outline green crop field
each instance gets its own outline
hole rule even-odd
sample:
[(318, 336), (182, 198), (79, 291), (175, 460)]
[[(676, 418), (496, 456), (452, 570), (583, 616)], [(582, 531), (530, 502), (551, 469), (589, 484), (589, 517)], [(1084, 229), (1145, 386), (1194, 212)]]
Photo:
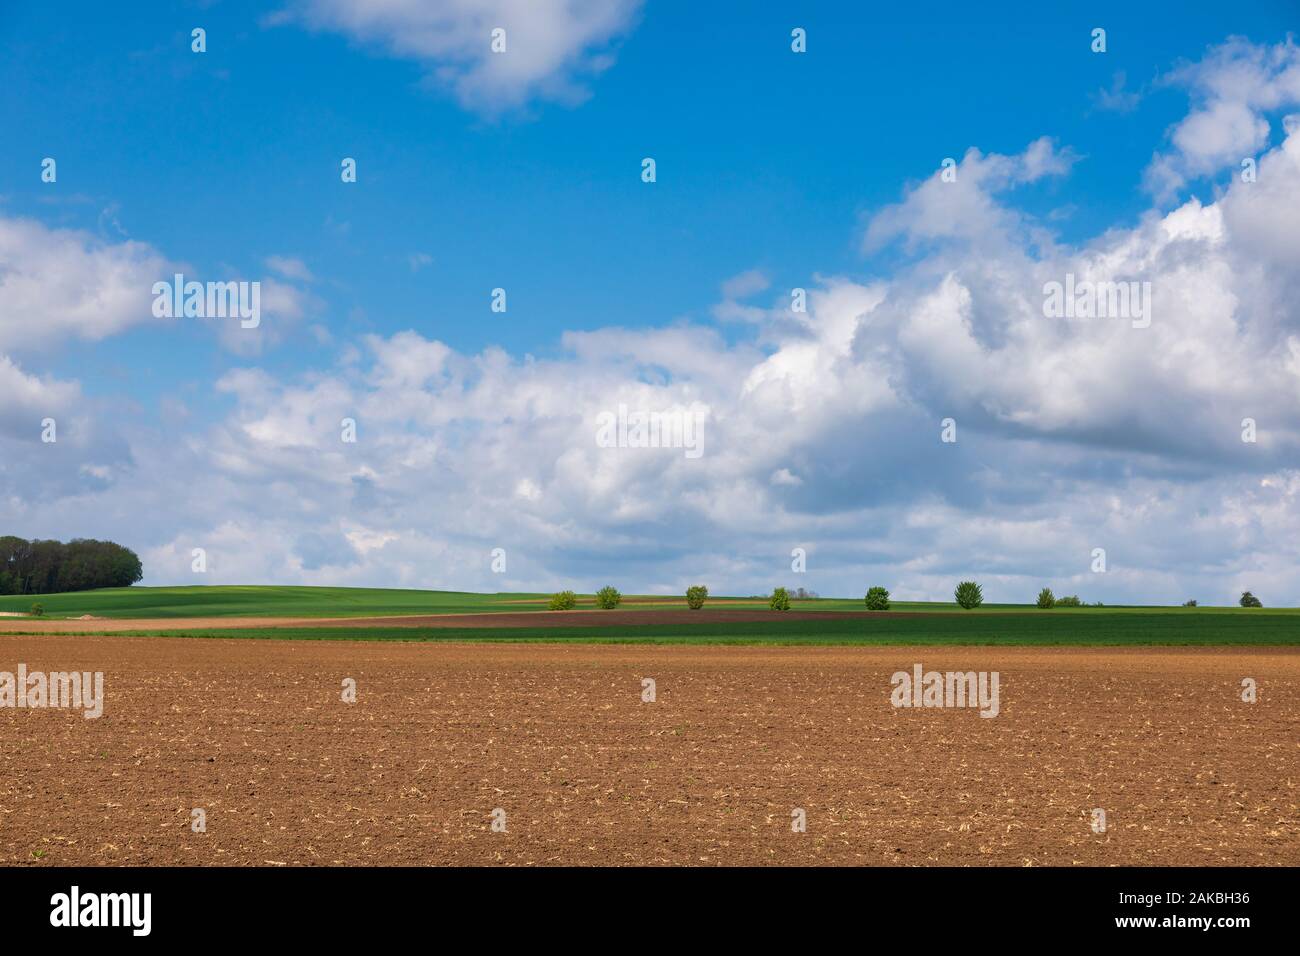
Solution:
[[(549, 593), (485, 593), (398, 589), (276, 586), (224, 586), (136, 587), (53, 594), (0, 596), (0, 612), (26, 613), (34, 602), (42, 604), (49, 619), (89, 616), (131, 619), (201, 617), (309, 617), (332, 618), (407, 615), (546, 611)], [(1277, 615), (1295, 617), (1300, 624), (1300, 609), (1282, 608), (1248, 609), (1126, 606), (1038, 609), (1032, 605), (990, 604), (966, 612), (951, 602), (893, 602), (891, 612), (945, 613), (968, 619), (990, 615), (1027, 614), (1036, 618), (1111, 615), (1117, 614), (1162, 615), (1199, 620), (1208, 615), (1244, 615), (1246, 620)], [(683, 595), (625, 595), (621, 610), (678, 609), (687, 612)], [(840, 611), (864, 611), (862, 599), (827, 598), (792, 601), (795, 610)], [(766, 598), (710, 596), (706, 607), (767, 609)], [(595, 607), (592, 595), (578, 595), (579, 608)]]
[[(272, 586), (189, 586), (185, 587), (131, 587), (42, 595), (0, 596), (0, 612), (27, 612), (33, 603), (41, 603), (48, 619), (72, 618), (87, 615), (109, 618), (245, 617), (310, 617), (331, 618), (400, 615), (545, 611), (551, 595), (532, 593), (487, 593), (365, 588)], [(683, 595), (625, 595), (623, 609), (686, 609)], [(863, 611), (862, 600), (820, 599), (794, 602), (798, 607), (811, 609)], [(767, 598), (710, 597), (708, 607), (768, 608)], [(949, 604), (896, 603), (894, 610), (960, 610)], [(578, 608), (594, 608), (593, 595), (578, 595)], [(987, 605), (987, 609), (1016, 609), (1013, 605)]]
[[(43, 604), (47, 618), (65, 618), (89, 615), (110, 618), (240, 617), (352, 617), (479, 612), (544, 608), (548, 595), (500, 594), (390, 589), (268, 586), (202, 586), (198, 587), (130, 587), (55, 594), (0, 597), (0, 612), (27, 612), (33, 603)], [(535, 603), (503, 606), (506, 601), (531, 601)]]
[[(1153, 607), (1093, 607), (1040, 610), (1031, 605), (989, 605), (967, 612), (950, 603), (895, 603), (890, 614), (820, 620), (694, 621), (682, 598), (673, 596), (629, 596), (622, 607), (625, 611), (679, 609), (681, 622), (607, 625), (597, 623), (599, 612), (592, 613), (592, 626), (472, 628), (326, 627), (199, 628), (177, 632), (141, 628), (128, 634), (267, 639), (434, 641), (553, 641), (679, 643), (1121, 645), (1300, 645), (1300, 609), (1273, 609)], [(519, 593), (492, 594), (383, 589), (233, 586), (111, 589), (51, 595), (0, 598), (0, 611), (22, 612), (39, 600), (50, 618), (96, 617), (165, 620), (186, 617), (374, 617), (398, 615), (524, 612), (546, 615), (547, 595)], [(795, 600), (794, 610), (864, 611), (860, 599)], [(766, 608), (765, 600), (750, 598), (709, 598), (708, 608)], [(584, 596), (578, 607), (592, 608), (591, 596)]]
[(1227, 610), (1190, 616), (1132, 610), (1116, 612), (1099, 611), (1090, 615), (1015, 612), (970, 614), (906, 615), (868, 620), (767, 621), (735, 623), (689, 623), (689, 612), (683, 612), (683, 623), (621, 626), (478, 628), (290, 628), (216, 629), (188, 632), (183, 636), (270, 639), (510, 642), (575, 641), (593, 643), (719, 643), (959, 645), (1300, 645), (1300, 614), (1246, 615)]

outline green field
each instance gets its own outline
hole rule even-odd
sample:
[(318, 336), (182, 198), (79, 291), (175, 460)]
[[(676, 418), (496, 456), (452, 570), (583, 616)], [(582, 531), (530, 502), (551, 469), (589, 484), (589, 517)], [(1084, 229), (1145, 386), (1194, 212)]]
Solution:
[[(40, 595), (0, 595), (0, 612), (27, 612), (33, 603), (43, 604), (46, 618), (70, 618), (88, 614), (108, 618), (249, 617), (309, 617), (332, 618), (433, 614), (545, 611), (550, 594), (512, 592), (486, 593), (400, 589), (276, 586), (223, 586), (135, 587)], [(951, 602), (893, 602), (891, 612), (949, 613), (965, 617), (1010, 613), (1039, 615), (1156, 614), (1189, 617), (1217, 614), (1257, 616), (1291, 615), (1300, 620), (1300, 609), (1280, 608), (1108, 606), (1103, 608), (1055, 608), (1045, 612), (1030, 604), (988, 604), (967, 612)], [(623, 609), (674, 608), (686, 611), (684, 597), (677, 595), (625, 595)], [(862, 599), (825, 598), (793, 601), (794, 609), (825, 611), (864, 611)], [(707, 607), (768, 608), (766, 598), (710, 596)], [(579, 608), (594, 608), (593, 595), (578, 595)]]
[[(366, 628), (360, 631), (337, 628), (208, 629), (171, 636), (277, 639), (426, 641), (576, 641), (592, 643), (912, 644), (989, 645), (1300, 645), (1300, 616), (1283, 614), (1247, 616), (1227, 610), (1188, 617), (1162, 613), (1104, 612), (1088, 615), (1005, 613), (954, 614), (883, 617), (876, 621), (846, 620), (653, 625), (610, 627), (531, 627), (494, 630), (477, 628)], [(163, 632), (127, 632), (145, 635)]]
[[(320, 627), (205, 629), (180, 632), (143, 629), (128, 634), (267, 639), (431, 641), (558, 641), (673, 643), (1127, 645), (1300, 645), (1300, 609), (1126, 607), (1038, 609), (1032, 605), (989, 605), (967, 612), (950, 603), (897, 603), (891, 609), (901, 614), (813, 621), (693, 622), (682, 597), (638, 596), (623, 605), (626, 610), (679, 608), (682, 623), (583, 627), (451, 628), (367, 627), (359, 630)], [(489, 594), (408, 590), (294, 587), (218, 586), (202, 587), (112, 589), (53, 595), (0, 598), (0, 611), (25, 611), (37, 599), (52, 619), (89, 615), (110, 618), (165, 619), (185, 617), (346, 617), (522, 611), (545, 615), (548, 595), (511, 593)], [(822, 599), (793, 602), (796, 610), (863, 611), (861, 600)], [(766, 608), (766, 602), (751, 598), (710, 598), (708, 607)], [(592, 607), (590, 596), (584, 596), (579, 607)]]
[(501, 606), (508, 601), (535, 601), (535, 606), (544, 608), (549, 595), (505, 594), (388, 589), (271, 586), (204, 586), (196, 587), (131, 587), (56, 594), (0, 597), (0, 611), (27, 612), (34, 602), (43, 604), (47, 618), (69, 618), (87, 614), (109, 618), (240, 617), (355, 617), (476, 612), (532, 609), (534, 605)]
[[(389, 589), (271, 586), (191, 586), (183, 587), (131, 587), (44, 595), (0, 596), (0, 612), (27, 612), (33, 603), (43, 604), (46, 617), (57, 619), (89, 615), (108, 618), (249, 617), (314, 617), (329, 618), (432, 614), (545, 611), (551, 595), (532, 593), (484, 593)], [(624, 609), (635, 609), (630, 602), (638, 602), (636, 606), (686, 609), (683, 595), (626, 595)], [(862, 600), (820, 599), (813, 601), (795, 601), (797, 607), (821, 610), (864, 610)], [(766, 598), (710, 597), (708, 607), (768, 608)], [(960, 611), (953, 604), (901, 603), (892, 606), (897, 611)], [(987, 605), (974, 613), (1026, 609), (1017, 605)], [(594, 608), (593, 595), (579, 595), (579, 608)]]

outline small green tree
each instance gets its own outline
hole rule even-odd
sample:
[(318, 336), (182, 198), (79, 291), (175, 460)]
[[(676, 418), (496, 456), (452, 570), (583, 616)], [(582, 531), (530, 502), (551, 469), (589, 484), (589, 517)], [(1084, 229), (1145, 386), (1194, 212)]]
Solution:
[(697, 610), (702, 608), (708, 596), (708, 590), (706, 586), (697, 585), (688, 587), (686, 594), (686, 598), (689, 608), (693, 610)]
[(576, 594), (570, 590), (566, 590), (556, 593), (551, 599), (549, 605), (549, 610), (571, 610), (576, 606), (577, 600)]
[(1054, 607), (1056, 603), (1055, 597), (1052, 591), (1049, 587), (1044, 587), (1040, 592), (1037, 599), (1037, 607), (1041, 609), (1050, 609)]
[(867, 592), (865, 598), (865, 603), (868, 610), (879, 611), (888, 610), (890, 605), (889, 596), (889, 592), (886, 588), (879, 586), (872, 586)]
[(1057, 607), (1080, 607), (1084, 604), (1077, 595), (1068, 595), (1057, 598), (1055, 603)]
[(972, 609), (982, 605), (982, 588), (974, 581), (963, 581), (957, 585), (954, 592), (956, 603), (964, 609)]
[(41, 603), (37, 602), (32, 604), (30, 610), (31, 615), (39, 617), (44, 615), (44, 609)]
[(786, 588), (777, 586), (774, 590), (769, 600), (770, 607), (775, 610), (786, 611), (790, 610), (790, 599)]
[(1242, 592), (1240, 600), (1240, 606), (1249, 608), (1252, 607), (1262, 608), (1263, 606), (1261, 601), (1249, 591)]
[(1184, 603), (1182, 607), (1193, 607), (1193, 608), (1198, 606), (1196, 599), (1192, 599)]
[(595, 602), (600, 609), (612, 609), (618, 606), (622, 598), (621, 593), (615, 588), (611, 586), (606, 586), (599, 590), (595, 596)]

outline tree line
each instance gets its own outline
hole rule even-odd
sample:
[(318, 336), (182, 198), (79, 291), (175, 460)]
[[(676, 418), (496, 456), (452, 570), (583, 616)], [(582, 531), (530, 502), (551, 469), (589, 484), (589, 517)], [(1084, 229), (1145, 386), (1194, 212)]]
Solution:
[(131, 586), (142, 578), (142, 567), (139, 557), (131, 550), (113, 542), (88, 539), (74, 539), (66, 543), (53, 540), (27, 540), (12, 536), (2, 536), (0, 540), (0, 595), (43, 594), (86, 590), (98, 588)]

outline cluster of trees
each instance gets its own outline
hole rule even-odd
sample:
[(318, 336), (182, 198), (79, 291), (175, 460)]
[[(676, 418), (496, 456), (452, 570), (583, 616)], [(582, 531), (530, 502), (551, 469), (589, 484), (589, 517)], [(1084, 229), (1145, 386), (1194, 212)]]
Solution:
[[(595, 593), (595, 603), (599, 609), (614, 609), (622, 602), (622, 594), (614, 586), (606, 586)], [(571, 610), (577, 606), (577, 595), (572, 591), (566, 590), (553, 595), (549, 604), (549, 610)], [(687, 588), (686, 597), (688, 608), (700, 610), (708, 596), (708, 587), (697, 585)]]
[[(1057, 598), (1049, 587), (1044, 587), (1040, 592), (1036, 604), (1039, 609), (1050, 609), (1054, 607), (1079, 607), (1088, 606), (1076, 595), (1068, 595)], [(1099, 602), (1097, 606), (1101, 606)]]
[[(1038, 608), (1049, 609), (1055, 607), (1084, 607), (1089, 606), (1074, 595), (1056, 598), (1050, 588), (1044, 587), (1040, 592), (1036, 603)], [(1263, 607), (1262, 602), (1248, 590), (1241, 594), (1240, 603), (1241, 607)], [(1184, 608), (1194, 608), (1198, 606), (1197, 600), (1192, 599), (1182, 603)], [(1090, 606), (1102, 608), (1102, 602), (1098, 602)]]
[[(1263, 608), (1261, 600), (1249, 591), (1243, 592), (1239, 601), (1240, 605), (1245, 608)], [(1198, 607), (1197, 600), (1193, 599), (1184, 603), (1182, 607)]]
[[(982, 588), (974, 581), (964, 581), (957, 585), (954, 592), (954, 598), (957, 604), (966, 609), (972, 609), (981, 605), (983, 601)], [(882, 586), (874, 586), (869, 588), (865, 596), (865, 605), (868, 610), (879, 611), (890, 610), (890, 592)]]
[(577, 601), (577, 597), (576, 593), (570, 590), (555, 593), (552, 597), (549, 604), (549, 610), (570, 610), (576, 607)]
[(52, 540), (27, 540), (12, 536), (2, 536), (0, 540), (0, 595), (44, 594), (87, 590), (98, 588), (131, 586), (142, 578), (142, 566), (139, 558), (133, 551), (113, 542), (88, 539), (74, 539), (66, 543)]
[[(617, 589), (611, 586), (606, 586), (595, 594), (595, 604), (602, 609), (614, 609), (621, 603), (622, 595)], [(549, 610), (573, 610), (577, 604), (577, 595), (571, 589), (555, 593), (550, 600)]]
[[(602, 610), (613, 610), (623, 602), (623, 595), (613, 585), (607, 585), (595, 593), (595, 606)], [(708, 589), (702, 584), (694, 584), (686, 589), (686, 605), (696, 612), (703, 607), (708, 597)], [(577, 595), (571, 591), (562, 591), (551, 596), (550, 611), (570, 611), (577, 607)], [(786, 588), (777, 588), (777, 591), (784, 592)]]
[[(973, 581), (962, 581), (955, 587), (954, 596), (956, 603), (964, 609), (973, 609), (983, 604), (981, 585)], [(777, 587), (767, 599), (773, 610), (790, 610), (792, 599), (815, 599), (818, 595), (814, 592), (799, 588), (793, 592), (783, 587)], [(1036, 603), (1038, 608), (1049, 609), (1055, 607), (1088, 607), (1076, 594), (1056, 598), (1050, 588), (1044, 587), (1040, 592)], [(890, 593), (885, 587), (872, 586), (864, 597), (868, 610), (888, 610), (890, 606)], [(596, 606), (605, 609), (617, 607), (623, 597), (614, 587), (605, 587), (596, 594)], [(550, 605), (551, 610), (567, 610), (576, 606), (577, 598), (573, 591), (562, 591), (553, 596)], [(686, 599), (690, 609), (700, 609), (709, 595), (707, 588), (699, 585), (687, 588)], [(1243, 593), (1240, 603), (1244, 607), (1262, 607), (1262, 602), (1248, 591)], [(1195, 607), (1196, 601), (1192, 600), (1182, 606)], [(1097, 602), (1093, 607), (1103, 607), (1102, 602)]]

